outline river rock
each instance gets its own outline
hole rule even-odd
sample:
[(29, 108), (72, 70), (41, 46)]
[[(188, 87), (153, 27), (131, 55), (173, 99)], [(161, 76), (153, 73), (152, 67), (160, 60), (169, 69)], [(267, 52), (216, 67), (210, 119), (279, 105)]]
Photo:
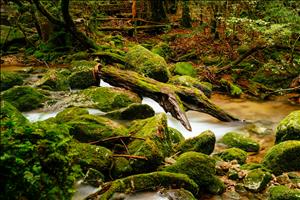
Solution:
[(151, 117), (155, 115), (155, 113), (152, 107), (146, 104), (133, 103), (128, 106), (127, 107), (112, 111), (107, 113), (105, 116), (113, 119), (126, 120), (145, 119)]
[(263, 159), (262, 164), (272, 171), (274, 174), (278, 175), (284, 172), (292, 171), (296, 171), (300, 170), (300, 141), (291, 140), (289, 141), (285, 141), (278, 144), (272, 147), (266, 154)]
[(269, 200), (299, 200), (300, 198), (300, 190), (298, 189), (291, 189), (286, 186), (274, 186), (269, 189), (270, 197), (269, 195)]
[(272, 177), (272, 175), (268, 172), (261, 169), (255, 169), (250, 171), (249, 171), (243, 180), (244, 186), (246, 188), (251, 191), (255, 192), (259, 192), (266, 188), (267, 184), (268, 184)]
[(192, 193), (182, 188), (178, 189), (173, 189), (162, 191), (162, 196), (172, 200), (197, 200)]
[(22, 114), (20, 111), (8, 102), (4, 101), (1, 101), (0, 117), (1, 123), (1, 128), (9, 126), (9, 123), (15, 123), (18, 125), (23, 125), (29, 122)]
[(209, 83), (205, 82), (201, 82), (199, 81), (195, 78), (188, 76), (173, 76), (169, 81), (169, 83), (176, 85), (178, 85), (183, 86), (196, 88), (203, 92), (207, 97), (210, 97), (212, 92), (212, 85)]
[(56, 69), (51, 69), (39, 80), (35, 83), (35, 86), (40, 87), (44, 89), (52, 90), (56, 91), (65, 90), (69, 89), (69, 85), (66, 76), (58, 70)]
[(133, 171), (133, 169), (131, 165), (129, 160), (125, 158), (121, 157), (116, 157), (118, 158), (114, 158), (114, 162), (113, 167), (111, 171), (111, 175), (115, 178), (121, 178), (130, 175)]
[(168, 131), (170, 136), (171, 141), (173, 145), (177, 145), (185, 140), (185, 139), (181, 132), (174, 128), (170, 127), (168, 127)]
[(133, 70), (148, 77), (152, 78), (161, 82), (165, 82), (169, 81), (170, 73), (168, 69), (166, 61), (160, 56), (152, 52), (145, 48), (140, 45), (137, 45), (130, 48), (125, 57), (126, 62), (130, 64), (133, 69), (131, 70)]
[(176, 149), (181, 152), (186, 152), (191, 151), (200, 152), (208, 155), (212, 153), (214, 149), (216, 140), (215, 134), (212, 131), (208, 130), (207, 130), (198, 135), (198, 136), (184, 140), (182, 143), (180, 143)]
[(275, 142), (276, 144), (287, 140), (300, 140), (300, 110), (298, 110), (292, 112), (281, 121), (278, 125), (276, 129), (276, 140)]
[(74, 119), (79, 116), (87, 114), (89, 114), (88, 110), (83, 108), (77, 107), (69, 107), (58, 113), (55, 117), (55, 121), (58, 123), (63, 123), (68, 122)]
[(1, 91), (7, 90), (8, 89), (16, 85), (21, 85), (23, 84), (23, 80), (22, 76), (21, 76), (17, 73), (13, 72), (9, 72), (1, 71), (1, 80), (0, 78), (1, 82), (0, 85)]
[(141, 98), (136, 94), (128, 90), (120, 88), (110, 87), (91, 87), (93, 88), (86, 89), (81, 92), (81, 94), (85, 96), (86, 98), (91, 100), (95, 103), (95, 107), (102, 111), (107, 112), (115, 110), (126, 107), (133, 103), (141, 103)]
[(38, 90), (29, 86), (14, 86), (14, 87), (7, 90), (3, 92), (2, 97), (5, 100), (9, 102), (19, 110), (22, 111), (29, 111), (43, 106), (43, 104), (46, 100), (47, 99), (45, 95), (43, 94)]
[(216, 177), (215, 160), (207, 155), (202, 153), (194, 152), (187, 152), (182, 154), (177, 158), (175, 163), (171, 165), (164, 168), (163, 171), (167, 171), (169, 172), (186, 174), (197, 183), (200, 189), (210, 193), (217, 194), (222, 193), (225, 189), (223, 182)]
[(242, 135), (242, 133), (232, 132), (228, 132), (223, 136), (219, 142), (223, 143), (230, 147), (236, 147), (241, 149), (247, 152), (258, 152), (260, 147), (260, 146), (257, 142), (250, 138), (246, 136)]
[(178, 62), (175, 64), (175, 68), (173, 73), (176, 75), (184, 75), (192, 77), (195, 77), (197, 74), (196, 70), (191, 63), (185, 62)]
[(225, 161), (227, 161), (238, 160), (236, 161), (240, 164), (244, 164), (246, 162), (247, 156), (247, 152), (244, 151), (244, 150), (237, 148), (231, 148), (227, 149), (217, 154), (217, 155)]

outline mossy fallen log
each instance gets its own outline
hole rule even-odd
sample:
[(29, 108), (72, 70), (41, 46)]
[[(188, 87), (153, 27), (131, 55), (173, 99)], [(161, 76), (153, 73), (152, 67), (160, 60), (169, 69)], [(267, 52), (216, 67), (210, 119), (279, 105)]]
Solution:
[(206, 113), (222, 121), (235, 121), (239, 119), (237, 119), (218, 107), (214, 104), (199, 90), (194, 88), (190, 88), (183, 86), (176, 86), (160, 82), (153, 79), (142, 76), (135, 72), (117, 69), (117, 68), (109, 66), (101, 67), (98, 72), (102, 79), (107, 82), (114, 86), (125, 88), (133, 91), (143, 96), (151, 98), (159, 103), (163, 107), (166, 112), (170, 112), (172, 116), (180, 121), (187, 130), (191, 130), (191, 126), (185, 113), (185, 109), (192, 110)]

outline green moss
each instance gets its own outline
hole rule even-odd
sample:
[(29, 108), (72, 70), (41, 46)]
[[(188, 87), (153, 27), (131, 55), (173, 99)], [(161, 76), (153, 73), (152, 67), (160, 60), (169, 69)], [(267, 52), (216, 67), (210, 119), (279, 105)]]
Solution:
[(201, 190), (207, 191), (213, 193), (221, 193), (223, 192), (225, 188), (223, 183), (215, 176), (216, 171), (215, 168), (215, 160), (207, 155), (202, 153), (194, 152), (187, 152), (182, 154), (181, 154), (173, 165), (165, 167), (163, 170), (165, 171), (185, 174), (187, 175), (197, 183)]
[(272, 177), (270, 173), (262, 170), (263, 169), (255, 169), (248, 172), (248, 173), (243, 180), (244, 186), (246, 188), (251, 191), (255, 192), (259, 192), (265, 189)]
[(75, 107), (69, 107), (71, 108), (67, 108), (60, 112), (56, 115), (55, 120), (58, 123), (63, 123), (68, 122), (76, 118), (77, 117), (82, 115), (89, 114), (88, 110), (84, 109), (85, 108)]
[(248, 170), (261, 169), (265, 171), (269, 171), (265, 166), (259, 163), (249, 163), (241, 165), (240, 169), (244, 170)]
[(14, 87), (9, 89), (3, 92), (2, 97), (5, 100), (9, 102), (19, 110), (22, 111), (29, 111), (43, 106), (42, 102), (45, 102), (46, 98), (43, 94), (36, 89), (28, 86), (16, 86)]
[(202, 133), (195, 137), (187, 139), (180, 143), (176, 149), (181, 152), (186, 152), (191, 151), (200, 152), (208, 155), (212, 153), (213, 152), (216, 140), (215, 135), (212, 131), (208, 130), (203, 132)]
[(128, 120), (143, 119), (151, 117), (155, 115), (155, 113), (151, 106), (144, 104), (133, 103), (126, 107), (118, 110), (112, 111), (106, 114), (105, 116), (110, 118), (124, 120)]
[(219, 142), (223, 143), (230, 147), (236, 147), (248, 152), (258, 152), (260, 147), (258, 143), (252, 139), (239, 133), (233, 132), (227, 132)]
[(175, 145), (176, 145), (184, 141), (185, 139), (181, 132), (174, 128), (170, 127), (168, 127), (168, 130), (172, 144)]
[(132, 193), (141, 191), (145, 191), (154, 190), (160, 187), (183, 188), (195, 194), (199, 193), (198, 192), (198, 187), (196, 183), (187, 176), (183, 174), (172, 173), (166, 172), (154, 172), (146, 174), (140, 174), (127, 177), (122, 179), (118, 179), (112, 182), (112, 184), (108, 190), (100, 197), (100, 200), (105, 200), (109, 199), (116, 193)]
[(25, 37), (24, 35), (21, 31), (13, 27), (8, 26), (4, 25), (0, 25), (1, 34), (0, 35), (0, 43), (1, 49), (5, 43), (9, 43), (15, 40), (25, 39), (23, 38)]
[(262, 164), (272, 171), (273, 173), (277, 175), (282, 173), (283, 172), (292, 171), (296, 171), (300, 170), (300, 164), (299, 166), (300, 160), (300, 141), (297, 141), (292, 140), (288, 141), (285, 141), (278, 144), (274, 146), (268, 151), (263, 159)]
[(105, 178), (105, 176), (99, 171), (92, 168), (89, 168), (85, 176), (84, 175), (83, 183), (86, 184), (90, 185), (94, 187), (99, 187), (102, 183), (103, 185), (103, 182)]
[(21, 77), (18, 73), (12, 72), (1, 72), (1, 80), (0, 87), (1, 91), (7, 90), (8, 89), (16, 85), (21, 85), (23, 84), (23, 80), (22, 75)]
[(167, 64), (165, 60), (160, 56), (156, 54), (155, 54), (143, 47), (139, 45), (136, 45), (129, 50), (125, 57), (126, 62), (130, 64), (133, 68), (132, 70), (136, 71), (137, 72), (146, 76), (162, 82), (167, 82), (170, 76), (170, 72), (168, 70)]
[(94, 77), (93, 73), (93, 69), (82, 69), (84, 70), (80, 70), (72, 72), (68, 79), (69, 84), (72, 89), (83, 89), (87, 88), (91, 86), (96, 86), (99, 84)]
[(114, 178), (121, 178), (126, 176), (132, 173), (133, 170), (128, 159), (122, 157), (118, 157), (114, 159), (113, 169), (112, 167), (111, 173)]
[(79, 60), (77, 61), (72, 61), (71, 64), (71, 68), (74, 72), (76, 70), (89, 69), (93, 69), (94, 67), (97, 63), (98, 62), (92, 61), (83, 60)]
[(241, 88), (235, 84), (230, 81), (223, 79), (220, 80), (221, 85), (227, 89), (230, 93), (231, 96), (235, 96), (239, 97), (243, 92)]
[[(2, 129), (3, 128), (8, 127), (12, 125), (24, 125), (28, 123), (29, 122), (22, 114), (22, 113), (17, 110), (14, 106), (9, 103), (5, 101), (1, 101), (0, 117), (1, 127), (1, 131)], [(12, 123), (14, 124), (11, 124)]]
[(67, 77), (61, 73), (57, 70), (55, 69), (51, 69), (53, 70), (50, 70), (39, 80), (35, 83), (35, 86), (43, 88), (48, 88), (49, 90), (53, 90), (57, 91), (62, 90), (67, 90), (69, 87), (68, 80), (67, 82)]
[(175, 64), (174, 74), (179, 75), (186, 75), (191, 77), (195, 77), (197, 74), (196, 70), (195, 69), (191, 63), (185, 62), (179, 62)]
[(227, 149), (218, 154), (218, 156), (224, 160), (224, 161), (228, 161), (237, 160), (239, 164), (244, 164), (246, 162), (247, 156), (247, 152), (244, 151), (244, 150), (237, 148), (229, 148), (231, 149)]
[(152, 52), (159, 55), (167, 60), (170, 58), (172, 58), (174, 56), (174, 52), (173, 51), (167, 43), (161, 42), (159, 43), (152, 48), (151, 51)]
[(292, 112), (279, 123), (276, 129), (276, 139), (275, 143), (279, 143), (288, 140), (300, 140), (300, 110), (299, 110)]
[(128, 133), (127, 129), (118, 123), (104, 117), (86, 114), (87, 115), (81, 115), (75, 118), (68, 122), (67, 123), (70, 127), (71, 125), (70, 134), (76, 139), (82, 142), (92, 142), (115, 136), (124, 136), (128, 135)]
[(216, 56), (212, 56), (208, 55), (210, 56), (206, 56), (202, 58), (202, 60), (204, 64), (209, 66), (211, 65), (215, 65), (222, 61), (222, 59), (220, 57)]
[(269, 191), (270, 195), (269, 200), (299, 200), (300, 196), (300, 190), (298, 189), (290, 189), (289, 187), (285, 186), (274, 186), (269, 189)]
[(130, 91), (123, 89), (119, 88), (107, 87), (93, 87), (95, 88), (90, 88), (82, 91), (82, 94), (94, 101), (98, 109), (105, 112), (111, 111), (125, 107), (126, 107), (133, 103), (141, 103), (141, 98), (136, 94)]

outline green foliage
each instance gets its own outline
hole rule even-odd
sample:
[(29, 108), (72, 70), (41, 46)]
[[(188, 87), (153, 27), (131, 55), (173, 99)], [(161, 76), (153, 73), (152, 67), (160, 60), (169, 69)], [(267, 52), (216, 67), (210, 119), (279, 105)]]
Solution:
[(18, 73), (12, 72), (1, 72), (1, 80), (0, 87), (1, 91), (6, 90), (14, 86), (15, 85), (21, 85), (23, 84), (23, 80), (22, 75), (21, 77)]

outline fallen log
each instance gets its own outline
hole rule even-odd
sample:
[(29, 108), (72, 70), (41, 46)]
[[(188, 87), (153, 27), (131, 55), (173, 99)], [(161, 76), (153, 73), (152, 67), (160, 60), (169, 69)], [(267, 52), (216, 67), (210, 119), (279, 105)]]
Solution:
[(164, 108), (165, 112), (170, 112), (173, 117), (179, 120), (186, 129), (191, 131), (191, 126), (185, 113), (185, 109), (197, 111), (209, 114), (214, 117), (222, 121), (237, 121), (238, 119), (232, 116), (212, 103), (200, 90), (186, 87), (182, 86), (176, 86), (169, 84), (160, 82), (153, 79), (142, 76), (135, 72), (131, 71), (123, 70), (110, 66), (106, 66), (98, 69), (98, 73), (103, 80), (114, 86), (119, 87), (125, 88), (135, 92), (142, 96), (148, 97), (156, 101)]
[(136, 26), (130, 26), (114, 27), (100, 27), (96, 30), (101, 31), (125, 31), (142, 30), (155, 30), (165, 28), (171, 27), (170, 26), (175, 28), (178, 27), (178, 24), (154, 24), (156, 25), (152, 25)]

